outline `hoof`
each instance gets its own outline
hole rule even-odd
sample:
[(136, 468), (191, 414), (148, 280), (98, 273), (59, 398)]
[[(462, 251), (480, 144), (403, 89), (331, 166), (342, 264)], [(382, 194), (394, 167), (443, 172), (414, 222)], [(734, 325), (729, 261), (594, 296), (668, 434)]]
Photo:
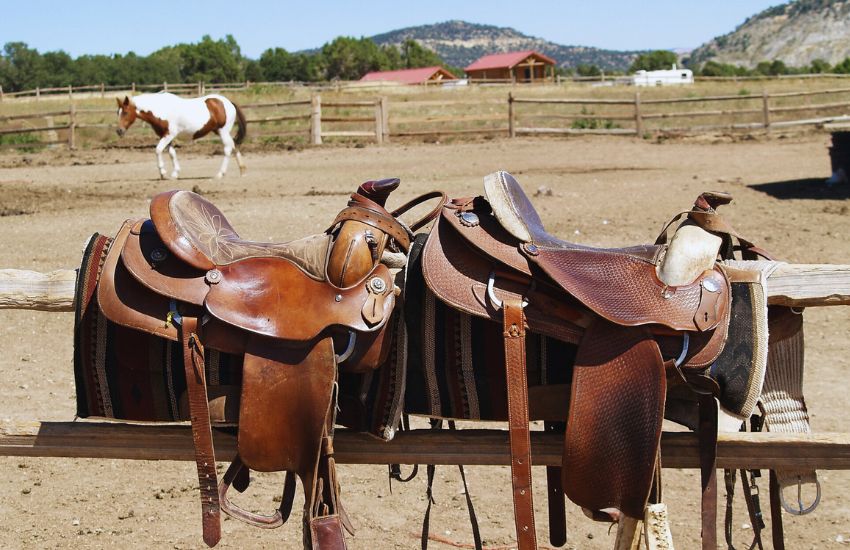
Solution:
[(215, 175), (215, 179), (222, 179), (224, 176), (224, 174), (220, 172)]
[(173, 179), (178, 179), (179, 175), (179, 173), (177, 172), (172, 172), (170, 176), (172, 180)]
[(166, 173), (164, 172), (160, 172), (160, 178), (161, 180), (165, 180), (166, 178)]

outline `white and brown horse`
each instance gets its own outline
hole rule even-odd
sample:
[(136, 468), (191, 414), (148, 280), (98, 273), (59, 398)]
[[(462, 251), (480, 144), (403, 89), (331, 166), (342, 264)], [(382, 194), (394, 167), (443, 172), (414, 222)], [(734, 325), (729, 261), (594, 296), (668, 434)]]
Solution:
[[(118, 107), (118, 135), (122, 136), (137, 118), (149, 123), (160, 140), (156, 148), (157, 162), (161, 178), (165, 178), (166, 172), (162, 154), (167, 147), (173, 165), (172, 178), (177, 178), (180, 170), (175, 149), (172, 142), (179, 135), (190, 135), (194, 140), (213, 132), (218, 134), (224, 146), (224, 158), (216, 178), (222, 178), (227, 171), (230, 155), (235, 152), (241, 175), (245, 169), (241, 154), (236, 147), (244, 139), (246, 132), (246, 120), (240, 108), (223, 96), (214, 94), (188, 100), (167, 92), (152, 94), (142, 94), (131, 98), (117, 99)], [(238, 122), (238, 129), (235, 139), (231, 136), (231, 129)]]

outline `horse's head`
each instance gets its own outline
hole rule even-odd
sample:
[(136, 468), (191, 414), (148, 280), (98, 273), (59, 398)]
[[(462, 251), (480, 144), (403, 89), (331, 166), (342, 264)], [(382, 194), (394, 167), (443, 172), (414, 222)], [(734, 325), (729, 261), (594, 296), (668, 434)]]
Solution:
[(116, 99), (118, 106), (118, 122), (117, 133), (119, 137), (123, 137), (125, 133), (137, 118), (137, 112), (135, 103), (128, 97), (126, 95), (123, 101), (117, 97)]

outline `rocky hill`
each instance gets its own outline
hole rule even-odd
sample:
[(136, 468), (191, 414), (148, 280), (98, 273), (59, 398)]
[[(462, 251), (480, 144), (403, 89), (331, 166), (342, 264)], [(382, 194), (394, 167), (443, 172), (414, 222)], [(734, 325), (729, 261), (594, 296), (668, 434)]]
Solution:
[(539, 38), (526, 35), (512, 28), (470, 23), (458, 20), (406, 28), (372, 36), (371, 39), (380, 45), (388, 44), (399, 45), (405, 40), (412, 39), (437, 53), (447, 64), (463, 68), (483, 55), (501, 52), (534, 49), (556, 60), (561, 67), (573, 68), (580, 64), (595, 65), (605, 70), (627, 70), (638, 51), (616, 51), (580, 46), (558, 44)]
[(718, 37), (691, 52), (691, 65), (711, 60), (753, 68), (761, 61), (783, 60), (788, 66), (804, 66), (816, 59), (822, 59), (833, 65), (850, 55), (850, 0), (798, 0), (770, 8), (749, 18), (732, 32)]

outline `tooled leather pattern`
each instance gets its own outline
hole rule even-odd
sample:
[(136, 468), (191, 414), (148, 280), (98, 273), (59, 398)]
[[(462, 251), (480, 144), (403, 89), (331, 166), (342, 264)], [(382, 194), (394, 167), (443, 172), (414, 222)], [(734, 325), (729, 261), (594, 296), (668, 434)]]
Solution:
[(512, 487), (515, 522), (519, 550), (531, 550), (537, 548), (532, 490), (531, 465), (531, 457), (525, 338), (525, 321), (521, 300), (514, 298), (505, 301), (503, 311), (503, 328), (507, 389)]
[(226, 265), (249, 257), (282, 257), (293, 262), (314, 279), (323, 280), (325, 263), (330, 240), (328, 235), (320, 234), (283, 243), (267, 243), (242, 240), (224, 215), (216, 206), (201, 197), (185, 191), (174, 193), (169, 203), (169, 208), (172, 219), (183, 237), (215, 265)]
[(695, 321), (704, 288), (701, 282), (704, 278), (712, 278), (716, 284), (718, 292), (722, 294), (719, 306), (726, 312), (730, 298), (728, 281), (719, 269), (709, 272), (694, 283), (677, 287), (667, 287), (657, 278), (654, 265), (625, 256), (595, 251), (571, 250), (540, 248), (538, 255), (532, 258), (555, 282), (598, 314), (615, 323), (630, 326), (645, 324), (660, 324), (676, 330), (708, 330), (715, 327), (722, 319), (718, 318), (712, 323), (703, 327), (698, 326)]
[(563, 487), (569, 498), (581, 506), (594, 510), (613, 507), (634, 518), (642, 518), (650, 490), (660, 438), (666, 391), (665, 368), (657, 345), (643, 328), (623, 328), (600, 319), (587, 330), (578, 352), (574, 370), (562, 468)]

